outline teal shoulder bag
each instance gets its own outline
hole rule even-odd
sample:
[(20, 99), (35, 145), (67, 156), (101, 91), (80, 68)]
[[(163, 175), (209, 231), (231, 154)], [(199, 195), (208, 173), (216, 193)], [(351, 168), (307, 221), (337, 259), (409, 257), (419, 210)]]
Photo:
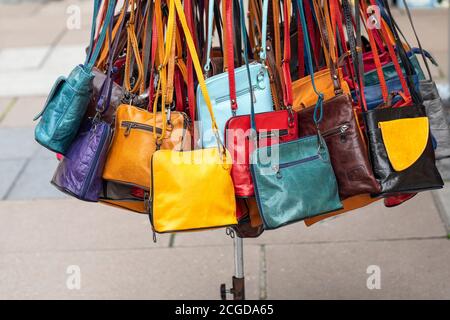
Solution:
[[(318, 128), (317, 134), (277, 145), (256, 148), (251, 157), (251, 171), (258, 205), (265, 229), (273, 229), (321, 214), (341, 209), (342, 205), (339, 198), (337, 182), (331, 164), (328, 150)], [(316, 104), (313, 116), (317, 129), (323, 115), (322, 110), (323, 94), (317, 91), (314, 81), (314, 74), (311, 72), (311, 80), (314, 90), (318, 96), (318, 100)], [(299, 1), (303, 30), (307, 30), (302, 1)], [(309, 39), (305, 33), (304, 37), (305, 51), (310, 52)], [(251, 118), (252, 131), (255, 129), (255, 117), (252, 109)], [(311, 59), (308, 55), (309, 70), (313, 70)], [(283, 68), (288, 73), (290, 68)], [(290, 82), (286, 81), (288, 87)]]
[(59, 77), (51, 90), (43, 109), (33, 120), (41, 119), (35, 129), (35, 138), (38, 143), (50, 150), (64, 155), (68, 150), (78, 131), (90, 100), (93, 89), (92, 81), (94, 77), (92, 69), (104, 42), (107, 28), (112, 18), (117, 1), (110, 1), (103, 26), (94, 49), (94, 40), (96, 25), (96, 20), (99, 10), (100, 0), (95, 0), (90, 43), (89, 50), (84, 64), (76, 66), (69, 75), (68, 77)]

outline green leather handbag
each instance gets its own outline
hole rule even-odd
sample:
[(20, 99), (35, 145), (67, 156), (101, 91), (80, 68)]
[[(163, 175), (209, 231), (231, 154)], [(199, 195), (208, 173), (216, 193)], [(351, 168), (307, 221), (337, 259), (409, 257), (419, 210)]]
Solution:
[[(327, 147), (318, 129), (317, 134), (281, 144), (257, 148), (251, 155), (251, 171), (258, 205), (265, 229), (273, 229), (321, 214), (341, 209), (342, 205), (339, 198), (337, 181), (332, 168)], [(318, 97), (314, 112), (314, 122), (318, 125), (323, 117), (322, 108), (323, 94), (317, 91), (314, 81), (314, 75), (312, 72), (311, 77), (312, 86)], [(298, 1), (301, 14), (303, 29), (307, 31), (302, 1)], [(304, 39), (306, 52), (310, 52), (309, 40), (305, 33)], [(253, 111), (251, 117), (252, 130), (255, 129), (255, 116)], [(311, 58), (308, 58), (309, 70), (313, 70)], [(289, 67), (282, 69), (289, 73)]]
[(97, 41), (94, 47), (94, 40), (96, 25), (96, 20), (99, 10), (100, 4), (100, 0), (95, 0), (90, 44), (85, 63), (75, 67), (68, 77), (59, 77), (53, 87), (48, 97), (43, 109), (33, 120), (41, 118), (35, 129), (35, 138), (38, 143), (50, 150), (64, 155), (67, 151), (72, 143), (79, 129), (91, 98), (93, 90), (93, 86), (92, 82), (94, 77), (92, 70), (104, 42), (107, 28), (112, 18), (117, 1), (113, 0), (109, 2), (105, 20), (101, 31)]

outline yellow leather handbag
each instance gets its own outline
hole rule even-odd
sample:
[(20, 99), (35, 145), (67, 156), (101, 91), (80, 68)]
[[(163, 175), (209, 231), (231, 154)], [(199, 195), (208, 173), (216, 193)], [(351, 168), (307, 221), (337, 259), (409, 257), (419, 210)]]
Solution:
[(187, 44), (192, 57), (201, 90), (211, 117), (213, 130), (217, 139), (218, 147), (182, 152), (171, 150), (158, 150), (153, 155), (151, 164), (152, 182), (150, 204), (150, 218), (154, 231), (159, 233), (195, 230), (222, 227), (237, 224), (236, 207), (233, 184), (230, 173), (232, 162), (230, 154), (225, 148), (219, 137), (210, 99), (204, 80), (201, 68), (189, 30), (180, 0), (174, 0), (169, 3), (169, 19), (175, 19), (175, 6), (185, 35)]

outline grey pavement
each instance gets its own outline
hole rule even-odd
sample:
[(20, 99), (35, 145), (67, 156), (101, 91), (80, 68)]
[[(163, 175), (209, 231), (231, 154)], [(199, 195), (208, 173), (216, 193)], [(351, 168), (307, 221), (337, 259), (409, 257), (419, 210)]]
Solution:
[[(158, 236), (158, 241), (155, 245), (147, 216), (127, 212), (103, 205), (86, 203), (69, 198), (59, 192), (49, 183), (57, 163), (55, 155), (36, 144), (33, 135), (33, 116), (40, 111), (50, 86), (57, 76), (69, 72), (72, 67), (83, 60), (83, 52), (88, 40), (91, 1), (65, 1), (34, 3), (27, 2), (13, 5), (0, 4), (0, 122), (0, 299), (219, 299), (219, 283), (230, 283), (234, 268), (232, 240), (221, 230)], [(309, 227), (299, 223), (274, 231), (267, 231), (258, 239), (245, 240), (245, 266), (247, 297), (253, 299), (450, 299), (450, 243), (447, 238), (450, 231), (450, 187), (439, 191), (422, 193), (400, 207), (387, 209), (380, 202)], [(448, 16), (445, 10), (414, 10), (413, 15), (424, 46), (432, 52), (440, 62), (440, 67), (432, 69), (437, 82), (446, 82), (448, 47)], [(67, 7), (77, 5), (82, 14), (81, 29), (67, 30)], [(380, 269), (381, 289), (369, 290), (367, 286), (370, 266), (376, 266)], [(77, 266), (81, 273), (81, 289), (71, 289), (67, 286), (71, 266)], [(405, 15), (396, 11), (399, 23), (413, 45), (414, 41)]]

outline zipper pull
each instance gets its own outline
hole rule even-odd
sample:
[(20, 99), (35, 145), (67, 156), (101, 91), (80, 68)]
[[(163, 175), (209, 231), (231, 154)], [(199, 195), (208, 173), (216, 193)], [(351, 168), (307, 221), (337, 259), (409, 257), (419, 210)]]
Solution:
[(342, 127), (341, 125), (340, 132), (340, 139), (342, 143), (345, 143), (347, 139), (346, 138), (346, 134), (345, 136), (346, 131), (350, 128), (349, 127), (348, 125), (343, 125)]
[(128, 123), (127, 126), (127, 127), (124, 134), (125, 136), (129, 136), (130, 133), (133, 126), (133, 125), (132, 123)]

